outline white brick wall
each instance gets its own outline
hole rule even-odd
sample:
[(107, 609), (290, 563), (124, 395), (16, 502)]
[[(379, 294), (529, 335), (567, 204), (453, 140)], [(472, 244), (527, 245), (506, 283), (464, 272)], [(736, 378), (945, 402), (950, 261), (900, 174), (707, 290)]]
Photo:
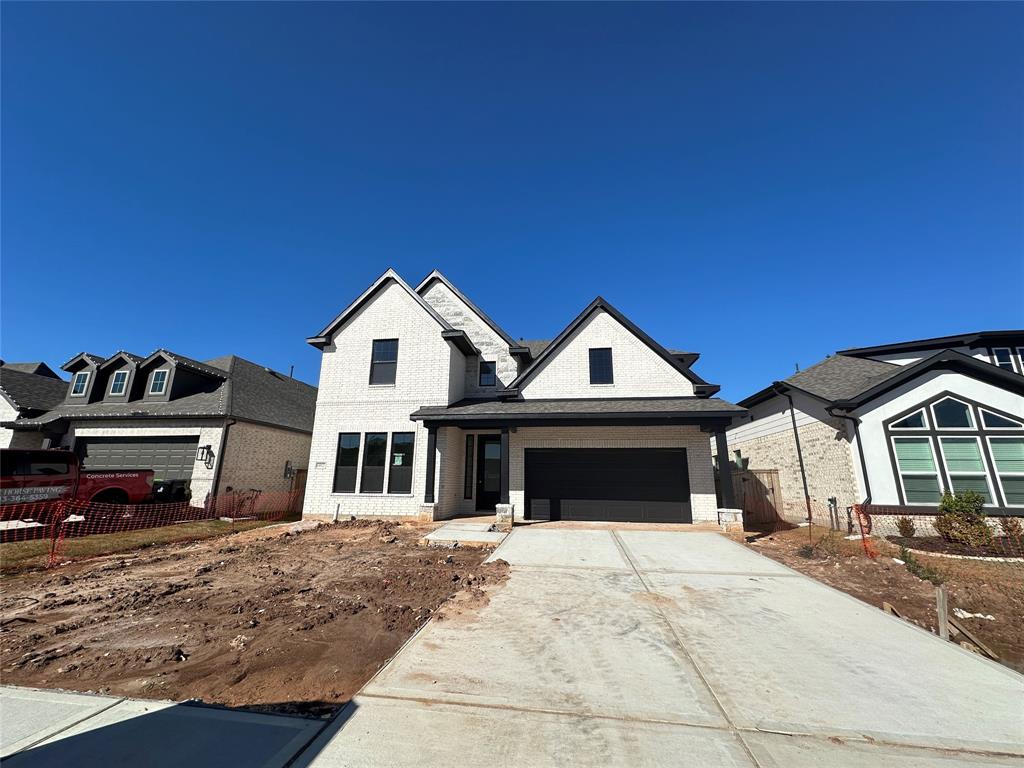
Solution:
[[(608, 313), (600, 310), (589, 317), (522, 388), (522, 396), (529, 399), (574, 398), (679, 397), (694, 395), (693, 384), (675, 368), (663, 359)], [(612, 349), (614, 383), (610, 385), (591, 385), (589, 378), (589, 348), (608, 347)]]
[(236, 490), (257, 489), (267, 492), (289, 491), (293, 480), (284, 478), (285, 463), (290, 461), (294, 469), (306, 469), (311, 441), (309, 434), (243, 422), (236, 422), (229, 427), (224, 452), (220, 483), (221, 493), (229, 486)]
[[(400, 286), (391, 282), (338, 329), (323, 354), (303, 516), (331, 516), (338, 507), (341, 515), (417, 515), (423, 499), (425, 480), (426, 429), (408, 417), (423, 405), (447, 405), (452, 392), (449, 383), (452, 370), (459, 371), (451, 356), (462, 355), (441, 338), (441, 326)], [(363, 434), (370, 432), (415, 432), (412, 494), (359, 494), (362, 467), (357, 474), (357, 493), (334, 494), (332, 490), (338, 438), (343, 431)], [(368, 385), (373, 339), (399, 338), (396, 384), (384, 387)]]

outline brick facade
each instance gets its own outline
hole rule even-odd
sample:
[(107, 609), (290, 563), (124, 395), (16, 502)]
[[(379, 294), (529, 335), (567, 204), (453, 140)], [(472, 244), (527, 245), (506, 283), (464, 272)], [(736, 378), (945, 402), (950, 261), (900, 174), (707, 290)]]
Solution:
[(290, 462), (294, 469), (307, 469), (311, 438), (310, 434), (238, 421), (229, 427), (223, 451), (223, 463), (220, 479), (221, 493), (229, 486), (236, 490), (257, 489), (266, 492), (289, 491), (292, 486), (292, 479), (284, 477), (285, 462)]

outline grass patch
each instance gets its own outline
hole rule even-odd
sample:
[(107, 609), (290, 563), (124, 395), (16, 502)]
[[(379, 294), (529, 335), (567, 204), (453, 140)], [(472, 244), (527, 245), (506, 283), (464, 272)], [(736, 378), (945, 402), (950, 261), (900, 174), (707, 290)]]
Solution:
[[(62, 542), (59, 554), (59, 561), (94, 557), (175, 542), (200, 540), (261, 527), (281, 521), (268, 522), (258, 520), (231, 522), (214, 519), (108, 534), (104, 534), (66, 539)], [(46, 566), (49, 557), (50, 539), (38, 540), (0, 544), (0, 572), (9, 573)]]
[(923, 580), (929, 581), (938, 586), (944, 582), (943, 576), (936, 570), (918, 561), (910, 551), (903, 547), (900, 552), (900, 559), (903, 560), (908, 571)]

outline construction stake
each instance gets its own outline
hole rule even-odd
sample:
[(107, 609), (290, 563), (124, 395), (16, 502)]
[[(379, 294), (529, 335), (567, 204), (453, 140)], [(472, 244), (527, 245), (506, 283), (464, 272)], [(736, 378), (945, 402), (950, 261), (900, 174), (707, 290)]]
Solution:
[(949, 640), (949, 620), (948, 611), (947, 592), (944, 585), (940, 585), (936, 587), (936, 600), (939, 635), (942, 640)]

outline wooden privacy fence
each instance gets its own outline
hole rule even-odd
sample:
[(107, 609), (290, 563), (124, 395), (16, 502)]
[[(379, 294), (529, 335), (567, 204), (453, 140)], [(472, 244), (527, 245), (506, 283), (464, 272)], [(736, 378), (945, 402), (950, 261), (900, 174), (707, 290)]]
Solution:
[(744, 523), (749, 524), (774, 524), (782, 519), (780, 512), (783, 503), (778, 469), (766, 470), (734, 470), (732, 475), (733, 481), (735, 503), (744, 513)]

